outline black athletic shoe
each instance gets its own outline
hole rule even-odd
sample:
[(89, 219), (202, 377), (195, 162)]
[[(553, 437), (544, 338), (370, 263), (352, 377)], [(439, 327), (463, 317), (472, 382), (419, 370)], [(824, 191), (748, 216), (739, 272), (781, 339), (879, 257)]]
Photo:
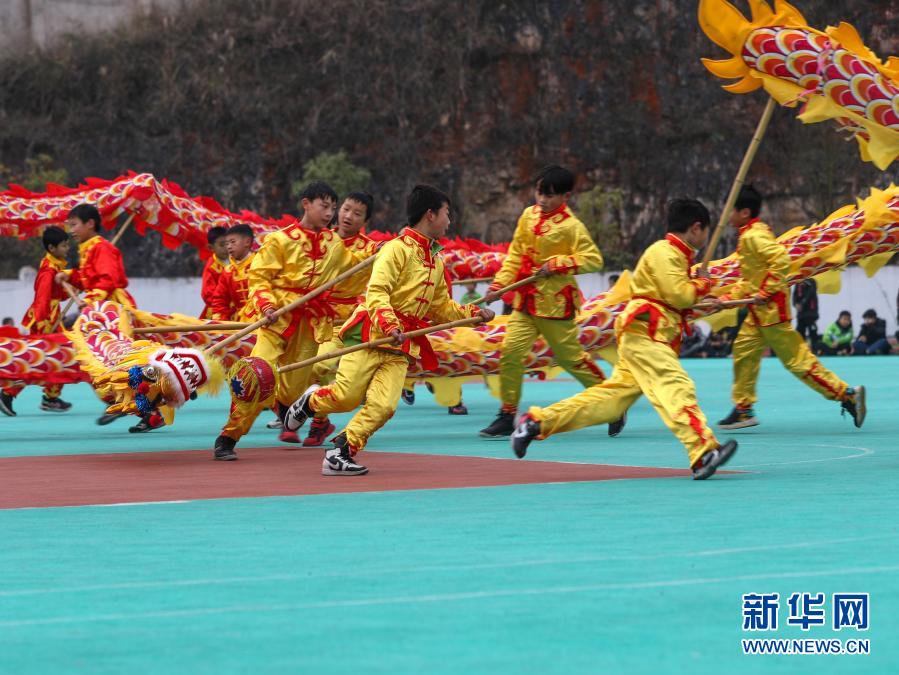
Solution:
[(480, 437), (494, 438), (508, 436), (512, 434), (515, 429), (514, 417), (514, 413), (500, 411), (497, 416), (491, 424), (479, 432)]
[(403, 388), (401, 394), (401, 398), (403, 402), (410, 406), (415, 403), (415, 394), (414, 389), (409, 389)]
[(608, 424), (608, 437), (617, 437), (623, 430), (626, 424), (627, 418), (627, 413), (625, 412), (622, 417), (617, 420), (613, 422)]
[(308, 418), (315, 415), (309, 404), (311, 395), (321, 387), (317, 384), (313, 384), (307, 388), (305, 392), (289, 407), (283, 417), (283, 427), (285, 432), (295, 432), (300, 429)]
[(352, 456), (347, 438), (345, 434), (341, 433), (333, 439), (334, 448), (326, 452), (322, 465), (322, 475), (329, 476), (348, 476), (363, 475), (369, 473), (367, 468), (355, 462)]
[(855, 427), (861, 428), (866, 416), (866, 392), (864, 386), (860, 385), (847, 390), (845, 399), (841, 402), (841, 414), (849, 413), (853, 420)]
[(233, 461), (239, 459), (234, 449), (236, 442), (233, 438), (221, 435), (215, 440), (214, 451), (214, 459), (220, 461)]
[(96, 420), (96, 424), (103, 426), (107, 425), (120, 418), (126, 416), (126, 413), (105, 413)]
[(693, 480), (704, 480), (710, 478), (720, 466), (725, 465), (735, 453), (737, 449), (737, 442), (734, 440), (729, 440), (717, 448), (706, 452), (702, 456), (692, 467)]
[(460, 403), (456, 405), (448, 407), (448, 415), (468, 415), (468, 409), (464, 404)]
[(18, 414), (14, 411), (13, 406), (14, 396), (4, 393), (0, 393), (0, 412), (8, 416), (15, 416)]
[(157, 415), (147, 415), (143, 416), (138, 424), (129, 427), (129, 433), (145, 433), (165, 426), (165, 422), (158, 413)]
[(540, 424), (527, 413), (519, 419), (518, 423), (510, 437), (511, 446), (515, 455), (519, 458), (525, 457), (529, 444), (540, 434)]
[(731, 430), (751, 427), (759, 424), (752, 408), (746, 409), (735, 407), (727, 417), (718, 422), (718, 427), (722, 429)]
[(40, 410), (54, 412), (67, 412), (72, 406), (72, 404), (65, 401), (60, 398), (50, 398), (46, 396), (42, 396), (40, 407)]

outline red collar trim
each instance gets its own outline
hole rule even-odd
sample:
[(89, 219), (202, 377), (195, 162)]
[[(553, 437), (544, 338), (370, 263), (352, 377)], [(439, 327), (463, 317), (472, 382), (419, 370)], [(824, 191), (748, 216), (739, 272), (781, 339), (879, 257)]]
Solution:
[(408, 226), (404, 228), (401, 234), (410, 238), (423, 247), (426, 251), (430, 251), (432, 240), (428, 237)]
[(753, 218), (740, 228), (739, 229), (739, 234), (742, 235), (755, 224), (760, 222), (760, 218), (756, 217), (757, 218)]
[(673, 247), (683, 253), (688, 260), (688, 264), (692, 265), (695, 252), (693, 248), (673, 233), (668, 233), (665, 238)]

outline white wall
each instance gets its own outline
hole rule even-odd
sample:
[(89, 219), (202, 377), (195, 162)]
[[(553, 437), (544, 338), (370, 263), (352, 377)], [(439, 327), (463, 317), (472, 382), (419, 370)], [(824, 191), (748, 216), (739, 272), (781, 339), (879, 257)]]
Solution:
[[(888, 335), (897, 330), (896, 315), (896, 296), (899, 289), (899, 266), (890, 266), (882, 269), (870, 280), (859, 267), (853, 267), (843, 273), (841, 291), (835, 295), (819, 295), (820, 316), (818, 327), (821, 332), (835, 319), (841, 310), (847, 309), (852, 313), (855, 326), (860, 326), (862, 312), (873, 307), (881, 317), (887, 319)], [(141, 309), (162, 313), (179, 313), (197, 317), (202, 308), (199, 278), (132, 278), (129, 289)], [(0, 316), (13, 316), (18, 324), (32, 300), (34, 273), (33, 268), (23, 268), (18, 280), (0, 280)], [(579, 275), (578, 280), (585, 297), (592, 297), (608, 288), (608, 278), (614, 271), (595, 274)], [(454, 286), (454, 295), (458, 300), (465, 291), (464, 287)], [(486, 290), (486, 284), (481, 284), (476, 288), (480, 294)], [(500, 302), (491, 307), (496, 310), (500, 309)]]

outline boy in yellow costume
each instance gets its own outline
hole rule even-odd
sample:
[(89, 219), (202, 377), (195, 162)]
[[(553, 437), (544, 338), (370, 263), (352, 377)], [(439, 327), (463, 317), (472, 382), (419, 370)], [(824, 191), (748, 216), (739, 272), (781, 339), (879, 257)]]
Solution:
[(707, 273), (690, 274), (694, 253), (707, 243), (710, 220), (708, 210), (697, 200), (678, 199), (668, 206), (668, 236), (649, 247), (638, 262), (631, 283), (632, 298), (615, 322), (619, 359), (608, 379), (572, 397), (545, 408), (533, 407), (520, 419), (511, 439), (513, 450), (519, 458), (524, 457), (530, 442), (553, 435), (619, 419), (642, 393), (646, 396), (664, 422), (686, 448), (694, 480), (707, 479), (736, 452), (737, 443), (731, 440), (721, 445), (715, 437), (697, 403), (694, 384), (681, 365), (678, 356), (682, 332), (689, 329), (685, 319), (689, 309), (707, 294), (711, 286)]
[(862, 427), (866, 412), (864, 386), (850, 387), (831, 371), (823, 366), (791, 323), (791, 316), (788, 280), (790, 269), (790, 258), (783, 245), (777, 242), (769, 226), (758, 218), (763, 197), (753, 186), (746, 186), (740, 191), (730, 223), (739, 233), (737, 251), (742, 277), (732, 292), (721, 300), (751, 298), (754, 302), (733, 343), (734, 379), (732, 394), (735, 406), (729, 415), (718, 423), (719, 428), (734, 429), (750, 427), (759, 424), (752, 407), (757, 400), (756, 389), (764, 347), (768, 345), (790, 372), (824, 397), (841, 403), (842, 410), (850, 414), (856, 427)]
[[(266, 360), (276, 370), (275, 401), (276, 410), (282, 418), (289, 405), (308, 386), (312, 368), (304, 368), (285, 373), (277, 373), (277, 366), (315, 357), (320, 343), (329, 339), (332, 331), (332, 306), (325, 294), (278, 318), (273, 318), (275, 310), (329, 281), (362, 259), (346, 247), (340, 237), (328, 228), (333, 217), (337, 198), (331, 187), (321, 181), (309, 184), (302, 193), (301, 200), (304, 213), (301, 221), (266, 236), (260, 248), (253, 258), (248, 274), (250, 299), (260, 317), (267, 317), (270, 323), (256, 331), (256, 343), (250, 355)], [(248, 432), (265, 405), (233, 402), (228, 420), (215, 442), (214, 459), (225, 461), (238, 459), (234, 449), (238, 440)], [(284, 442), (299, 443), (295, 431), (283, 430), (278, 438)]]
[(365, 349), (342, 356), (334, 384), (323, 387), (314, 384), (292, 405), (284, 419), (285, 428), (296, 431), (309, 416), (354, 410), (364, 398), (365, 402), (340, 434), (333, 439), (334, 448), (327, 451), (322, 466), (323, 476), (364, 475), (369, 470), (355, 461), (354, 456), (364, 448), (369, 438), (389, 420), (396, 410), (410, 360), (420, 358), (425, 368), (437, 367), (436, 357), (425, 335), (410, 341), (403, 333), (432, 324), (479, 316), (484, 322), (493, 319), (493, 312), (473, 305), (461, 306), (452, 299), (437, 239), (444, 236), (450, 223), (450, 198), (432, 186), (417, 185), (407, 199), (407, 218), (410, 225), (382, 247), (374, 264), (365, 299), (341, 329), (340, 336), (346, 346), (391, 336), (394, 344), (374, 349)]
[(604, 374), (579, 344), (579, 331), (574, 319), (582, 299), (574, 274), (599, 271), (603, 265), (602, 256), (583, 224), (569, 210), (567, 203), (574, 187), (574, 174), (559, 166), (548, 166), (540, 172), (535, 185), (536, 205), (526, 208), (520, 218), (505, 260), (485, 296), (488, 303), (498, 299), (500, 289), (518, 280), (540, 273), (540, 279), (515, 292), (512, 313), (508, 321), (500, 359), (500, 389), (501, 407), (495, 420), (479, 434), (485, 437), (509, 436), (514, 428), (514, 417), (520, 402), (525, 359), (538, 336), (542, 336), (552, 349), (557, 363), (587, 388), (604, 380)]
[(255, 236), (252, 227), (246, 224), (239, 224), (231, 227), (224, 236), (229, 257), (229, 263), (219, 275), (215, 289), (210, 297), (211, 318), (220, 321), (252, 322), (257, 318), (254, 304), (249, 297), (249, 271), (254, 255), (253, 247)]
[[(353, 192), (346, 196), (339, 210), (336, 230), (346, 246), (362, 257), (374, 255), (378, 247), (378, 242), (374, 241), (361, 231), (369, 224), (374, 204), (373, 197), (365, 192)], [(371, 271), (370, 266), (335, 286), (331, 292), (330, 299), (333, 305), (335, 330), (331, 339), (321, 344), (318, 353), (322, 354), (334, 351), (344, 346), (336, 330), (350, 317), (364, 295)], [(324, 414), (313, 419), (307, 437), (302, 441), (305, 447), (318, 447), (324, 445), (326, 439), (336, 428)], [(312, 383), (323, 384), (331, 378), (337, 365), (337, 359), (317, 363), (313, 366)]]

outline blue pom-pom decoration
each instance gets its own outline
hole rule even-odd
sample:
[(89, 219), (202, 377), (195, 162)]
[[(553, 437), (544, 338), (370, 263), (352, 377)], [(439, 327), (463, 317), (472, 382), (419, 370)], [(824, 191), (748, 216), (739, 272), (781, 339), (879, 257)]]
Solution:
[(146, 395), (142, 394), (138, 394), (135, 398), (135, 403), (138, 410), (143, 416), (152, 412), (153, 407), (150, 401)]
[(143, 374), (141, 366), (132, 366), (128, 371), (128, 379), (129, 385), (132, 389), (136, 389), (143, 381)]

